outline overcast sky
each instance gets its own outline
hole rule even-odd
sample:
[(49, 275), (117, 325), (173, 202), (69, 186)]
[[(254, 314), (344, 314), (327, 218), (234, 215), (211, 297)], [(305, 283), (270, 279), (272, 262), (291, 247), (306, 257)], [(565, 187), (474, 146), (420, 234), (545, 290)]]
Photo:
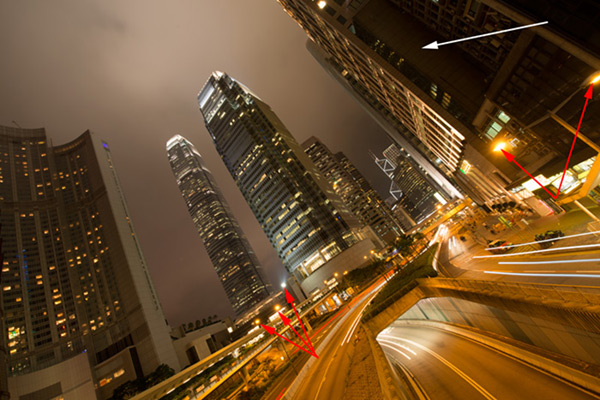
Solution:
[(166, 156), (165, 143), (173, 134), (181, 134), (194, 143), (211, 169), (232, 209), (275, 287), (286, 277), (284, 268), (218, 155), (206, 130), (195, 97), (213, 70), (221, 70), (242, 82), (272, 107), (300, 143), (312, 135), (319, 137), (333, 151), (343, 151), (380, 192), (384, 192), (388, 182), (367, 155), (367, 148), (379, 153), (390, 143), (384, 133), (343, 89), (318, 64), (305, 49), (306, 35), (275, 0), (98, 1), (75, 0), (71, 1), (4, 1), (0, 3), (0, 124), (12, 126), (14, 121), (23, 128), (44, 127), (55, 146), (70, 141), (88, 129), (109, 143), (131, 214), (166, 315), (172, 326), (216, 314), (223, 318), (233, 313), (176, 185)]

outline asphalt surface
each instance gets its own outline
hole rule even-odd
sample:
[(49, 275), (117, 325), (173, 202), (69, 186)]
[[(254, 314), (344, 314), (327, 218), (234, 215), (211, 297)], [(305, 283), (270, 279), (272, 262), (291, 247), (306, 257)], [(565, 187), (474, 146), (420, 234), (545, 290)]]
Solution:
[[(444, 235), (440, 257), (444, 275), (466, 279), (478, 279), (543, 283), (588, 286), (600, 286), (600, 239), (594, 235), (579, 236), (557, 241), (547, 251), (541, 252), (539, 244), (531, 244), (510, 249), (507, 253), (496, 255), (488, 251), (469, 234), (463, 234), (465, 241), (459, 239), (461, 235), (453, 234), (448, 230)], [(514, 244), (530, 243), (532, 239), (521, 234), (510, 242)], [(523, 235), (522, 241), (517, 240)]]
[(350, 368), (351, 353), (354, 349), (353, 340), (358, 330), (358, 324), (363, 310), (371, 299), (376, 295), (377, 291), (374, 287), (368, 291), (350, 306), (336, 326), (331, 329), (329, 341), (318, 353), (319, 359), (313, 364), (302, 382), (302, 386), (295, 394), (293, 398), (299, 400), (314, 400), (318, 399), (327, 400), (343, 399), (346, 383), (346, 377)]
[(386, 329), (377, 338), (384, 352), (394, 366), (400, 364), (410, 370), (431, 400), (462, 399), (594, 399), (599, 398), (552, 376), (531, 367), (503, 354), (460, 336), (430, 327), (403, 326), (396, 324)]

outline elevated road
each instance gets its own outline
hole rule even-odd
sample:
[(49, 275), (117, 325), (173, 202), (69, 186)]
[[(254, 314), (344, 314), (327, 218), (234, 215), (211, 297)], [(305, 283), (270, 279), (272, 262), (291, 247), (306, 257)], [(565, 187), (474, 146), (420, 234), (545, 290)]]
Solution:
[(594, 399), (600, 398), (553, 376), (525, 364), (490, 348), (455, 334), (429, 327), (402, 326), (401, 324), (393, 324), (379, 335), (377, 339), (389, 360), (400, 370), (400, 365), (409, 370), (423, 390), (426, 398), (433, 400), (462, 399)]

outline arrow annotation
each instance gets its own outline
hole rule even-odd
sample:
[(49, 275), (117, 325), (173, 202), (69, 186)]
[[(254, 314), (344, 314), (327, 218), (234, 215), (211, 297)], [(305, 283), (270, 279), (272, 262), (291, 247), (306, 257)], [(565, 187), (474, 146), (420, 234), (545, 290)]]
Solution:
[(445, 42), (439, 43), (435, 41), (427, 45), (422, 47), (422, 49), (437, 50), (441, 46), (474, 39), (478, 39), (483, 37), (490, 36), (513, 31), (525, 29), (541, 25), (548, 24), (548, 20), (543, 22), (541, 22), (522, 26), (511, 28), (504, 30), (486, 33), (465, 38), (457, 39)]
[(560, 182), (556, 195), (550, 191), (534, 177), (522, 166), (515, 160), (515, 156), (508, 152), (502, 149), (501, 151), (509, 162), (513, 162), (522, 170), (548, 193), (552, 198), (557, 199), (560, 193), (561, 189), (569, 164), (571, 156), (573, 152), (574, 147), (588, 103), (591, 98), (592, 98), (593, 84), (591, 84), (584, 96), (586, 99), (580, 118), (574, 137), (571, 147), (570, 151)]
[(270, 335), (276, 334), (275, 335), (283, 339), (302, 350), (311, 355), (318, 358), (313, 345), (308, 335), (304, 325), (294, 305), (294, 299), (285, 288), (286, 301), (291, 305), (304, 334), (304, 337), (294, 329), (293, 325), (289, 319), (285, 315), (278, 311), (278, 313), (284, 325), (289, 327), (298, 337), (302, 342), (305, 346), (302, 346), (294, 342), (280, 334), (276, 332), (275, 328), (260, 324)]

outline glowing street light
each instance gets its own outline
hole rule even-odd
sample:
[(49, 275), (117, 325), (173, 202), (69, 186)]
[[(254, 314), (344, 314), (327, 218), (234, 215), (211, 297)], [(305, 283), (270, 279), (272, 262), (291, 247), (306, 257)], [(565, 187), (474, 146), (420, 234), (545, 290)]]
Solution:
[(600, 82), (600, 73), (597, 74), (591, 78), (590, 83), (591, 85), (592, 83), (592, 85), (597, 83)]
[(259, 325), (260, 323), (260, 319), (257, 319), (254, 321), (256, 325)]
[(276, 305), (275, 308), (276, 311), (279, 311), (280, 310), (280, 306), (278, 305)]
[(286, 287), (287, 286), (285, 282), (282, 282), (280, 285), (282, 289), (285, 289)]
[(503, 141), (499, 141), (495, 146), (493, 150), (495, 152), (500, 152), (506, 148), (507, 143)]
[(321, 9), (325, 8), (326, 4), (326, 3), (327, 2), (322, 0), (318, 2), (317, 5), (320, 9)]

